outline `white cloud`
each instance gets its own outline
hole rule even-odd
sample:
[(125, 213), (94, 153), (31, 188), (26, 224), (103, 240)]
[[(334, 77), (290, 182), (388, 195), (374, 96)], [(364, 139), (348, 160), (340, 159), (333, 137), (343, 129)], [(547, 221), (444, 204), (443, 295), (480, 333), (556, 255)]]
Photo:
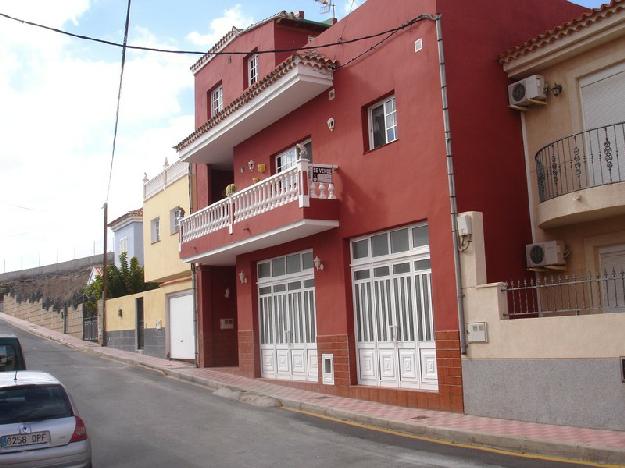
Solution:
[[(5, 262), (7, 271), (55, 262), (91, 254), (95, 240), (97, 250), (102, 250), (102, 204), (105, 198), (120, 67), (119, 60), (97, 58), (102, 46), (83, 44), (78, 48), (74, 39), (7, 21), (0, 30), (0, 126), (3, 138), (0, 148), (0, 268), (1, 273)], [(181, 95), (192, 91), (193, 78), (189, 70), (193, 57), (144, 52), (128, 51), (120, 113), (120, 123), (109, 205), (109, 220), (141, 205), (143, 172), (154, 175), (161, 169), (164, 158), (176, 159), (172, 147), (193, 129), (193, 115), (182, 112)], [(20, 0), (3, 3), (3, 10), (9, 14), (56, 26), (78, 21), (88, 11), (89, 0), (68, 0), (49, 2)], [(149, 30), (136, 26), (131, 31), (131, 42), (162, 47), (177, 47), (176, 43), (159, 41)]]
[(254, 23), (253, 17), (247, 16), (243, 13), (239, 3), (234, 6), (224, 11), (222, 16), (212, 19), (209, 24), (209, 32), (204, 34), (194, 31), (187, 34), (186, 39), (192, 43), (199, 46), (203, 46), (208, 48), (212, 46), (231, 30), (233, 26), (240, 28), (244, 28)]

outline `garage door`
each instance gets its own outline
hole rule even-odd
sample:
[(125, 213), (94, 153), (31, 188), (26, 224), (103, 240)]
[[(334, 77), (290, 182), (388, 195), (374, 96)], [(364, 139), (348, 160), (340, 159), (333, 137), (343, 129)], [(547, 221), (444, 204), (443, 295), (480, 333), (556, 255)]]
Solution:
[(187, 294), (171, 296), (168, 299), (169, 321), (169, 329), (170, 357), (173, 359), (184, 359), (186, 360), (195, 359), (195, 341), (193, 311), (193, 297), (192, 293), (185, 293)]

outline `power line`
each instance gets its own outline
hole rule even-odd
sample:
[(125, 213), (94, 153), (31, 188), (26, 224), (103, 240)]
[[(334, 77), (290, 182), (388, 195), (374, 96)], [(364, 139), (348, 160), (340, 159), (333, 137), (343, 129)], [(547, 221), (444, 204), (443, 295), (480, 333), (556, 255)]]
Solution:
[(121, 97), (126, 56), (126, 46), (128, 37), (129, 29), (130, 14), (131, 0), (128, 0), (124, 31), (124, 37), (122, 47), (121, 66), (118, 91), (116, 109), (114, 131), (112, 149), (106, 197), (106, 202), (108, 202), (109, 198), (112, 175), (116, 146), (116, 139), (118, 131), (119, 115)]
[[(205, 55), (210, 52), (178, 49), (168, 49), (134, 45), (129, 45), (86, 35), (77, 34), (57, 28), (14, 17), (5, 13), (0, 12), (0, 16), (26, 25), (35, 27), (71, 37), (126, 49), (176, 54), (197, 55)], [(269, 49), (254, 51), (254, 53), (260, 54), (292, 52), (321, 49), (362, 41), (390, 34), (394, 34), (409, 27), (414, 24), (425, 19), (432, 19), (433, 15), (419, 15), (396, 27), (373, 34), (357, 37), (350, 39), (343, 39), (334, 42), (312, 46), (304, 46), (296, 48)], [(212, 55), (249, 55), (251, 51), (217, 51), (209, 53)]]

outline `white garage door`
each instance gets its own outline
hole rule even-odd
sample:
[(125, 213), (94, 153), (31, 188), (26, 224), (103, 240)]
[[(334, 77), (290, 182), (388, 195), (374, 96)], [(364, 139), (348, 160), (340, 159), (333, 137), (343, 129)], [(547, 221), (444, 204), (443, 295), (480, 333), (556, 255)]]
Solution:
[(173, 359), (195, 359), (195, 342), (193, 312), (193, 297), (192, 293), (182, 295), (172, 296), (168, 297), (169, 307), (169, 321), (170, 347), (170, 357)]

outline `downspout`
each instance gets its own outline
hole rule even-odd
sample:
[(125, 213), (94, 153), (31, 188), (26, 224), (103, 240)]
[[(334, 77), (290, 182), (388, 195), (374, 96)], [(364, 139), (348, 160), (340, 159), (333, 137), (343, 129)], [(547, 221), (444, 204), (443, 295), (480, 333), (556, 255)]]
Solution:
[(464, 305), (463, 300), (464, 296), (462, 288), (461, 263), (458, 236), (458, 213), (452, 150), (452, 140), (449, 115), (446, 74), (441, 23), (441, 14), (434, 16), (436, 27), (436, 32), (438, 49), (442, 103), (443, 118), (448, 184), (451, 213), (452, 238), (454, 253), (454, 262), (455, 278), (457, 294), (457, 307), (461, 355), (467, 355), (466, 330)]
[[(199, 341), (198, 318), (198, 308), (197, 293), (196, 264), (191, 261), (192, 286), (193, 310), (193, 323), (195, 346), (195, 366), (199, 368)], [(192, 197), (193, 189), (193, 176), (192, 163), (188, 163), (188, 180), (189, 202), (189, 216), (193, 210), (193, 195)], [(179, 250), (181, 250), (182, 240), (182, 230), (180, 230)]]

